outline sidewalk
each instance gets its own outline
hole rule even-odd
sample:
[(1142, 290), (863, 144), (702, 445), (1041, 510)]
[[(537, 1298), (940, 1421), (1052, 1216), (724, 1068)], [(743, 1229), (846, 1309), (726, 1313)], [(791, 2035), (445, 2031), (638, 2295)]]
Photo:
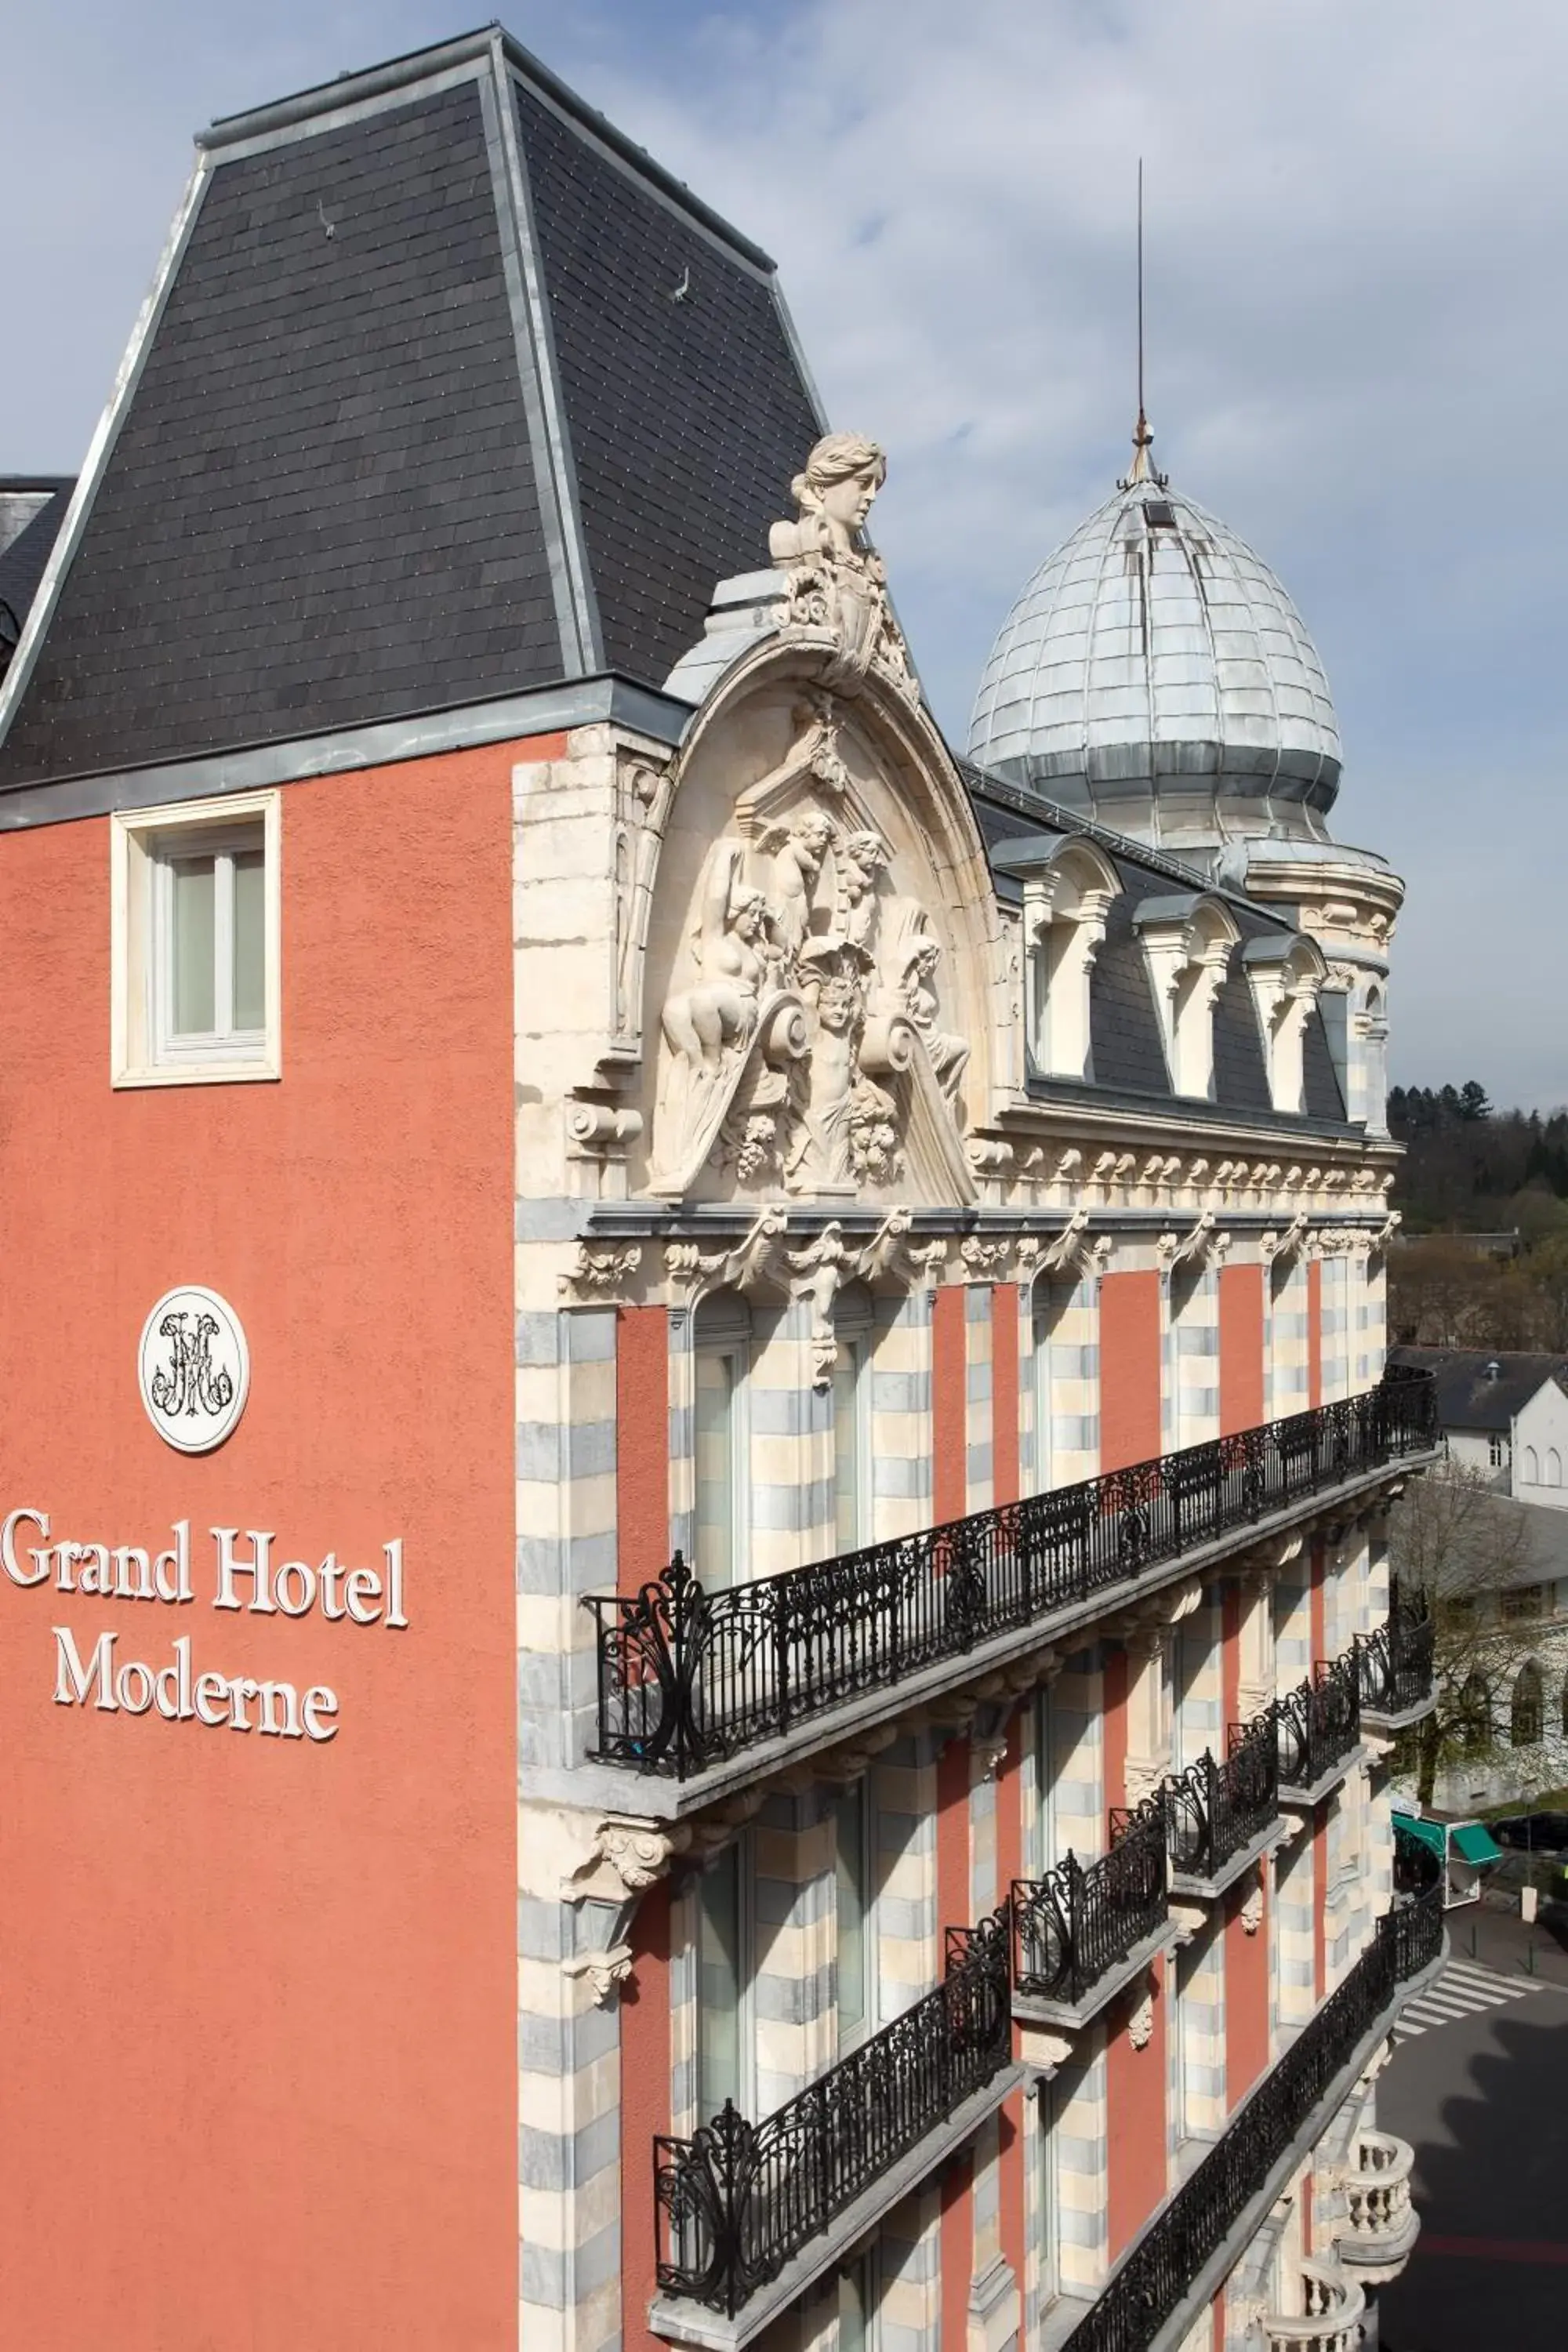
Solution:
[(1494, 1904), (1486, 1898), (1447, 1913), (1446, 1922), (1452, 1956), (1495, 1970), (1508, 1977), (1531, 1976), (1568, 1990), (1568, 1905), (1545, 1904), (1534, 1926), (1526, 1926), (1519, 1916), (1517, 1891), (1507, 1896), (1508, 1908), (1501, 1908), (1503, 1898), (1500, 1889)]

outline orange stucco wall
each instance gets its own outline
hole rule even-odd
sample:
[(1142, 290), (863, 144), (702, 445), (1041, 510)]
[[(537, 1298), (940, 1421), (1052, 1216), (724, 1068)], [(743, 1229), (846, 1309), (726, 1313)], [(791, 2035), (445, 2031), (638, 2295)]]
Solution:
[(1224, 1937), (1226, 2095), (1233, 2107), (1258, 2079), (1268, 2064), (1268, 1873), (1260, 1873), (1265, 1910), (1254, 1932), (1249, 1936), (1241, 1916), (1246, 1885), (1234, 1889), (1227, 1899)]
[(1155, 1458), (1162, 1452), (1160, 1278), (1151, 1271), (1107, 1276), (1100, 1285), (1100, 1467), (1109, 1470)]
[(1113, 2014), (1106, 2042), (1107, 2105), (1110, 2124), (1109, 2151), (1108, 2220), (1110, 2257), (1113, 2263), (1137, 2234), (1166, 2194), (1167, 2176), (1165, 2096), (1166, 2075), (1165, 1958), (1152, 1963), (1152, 2031), (1143, 2048), (1135, 2048), (1127, 2026), (1142, 1993), (1126, 1995)]
[(627, 2352), (665, 2352), (648, 2326), (648, 2311), (657, 2290), (658, 2223), (654, 2200), (653, 2141), (668, 2131), (672, 2061), (669, 1982), (673, 1906), (668, 1880), (651, 1886), (638, 1906), (632, 1923), (634, 1965), (620, 2003), (622, 2339)]
[[(195, 2344), (294, 2352), (302, 2345), (500, 2347), (517, 2341), (510, 772), (517, 745), (289, 786), (282, 807), (284, 1078), (277, 1084), (110, 1090), (109, 823), (71, 822), (0, 840), (0, 1192), (8, 1239), (0, 1336), (0, 1482), (5, 1506), (47, 1511), (54, 1538), (161, 1548), (189, 1520), (195, 1600), (171, 1606), (0, 1584), (0, 1875), (6, 1923), (0, 1934), (0, 2258), (8, 2322), (34, 2352), (162, 2352)], [(189, 1635), (195, 1669), (332, 1685), (342, 1710), (330, 1745), (53, 1703), (56, 1623), (161, 1668)], [(148, 1424), (135, 1379), (142, 1319), (165, 1288), (194, 1281), (220, 1290), (244, 1320), (253, 1364), (248, 1408), (230, 1442), (210, 1456), (181, 1457)], [(275, 1532), (276, 1559), (376, 1565), (389, 1538), (405, 1545), (407, 1630), (215, 1611), (214, 1525)]]
[(661, 1307), (619, 1308), (616, 1336), (616, 1474), (617, 1589), (634, 1593), (647, 1581), (660, 1577), (668, 1560), (668, 1423), (669, 1398), (668, 1310)]
[(1261, 1424), (1265, 1417), (1264, 1327), (1264, 1270), (1261, 1265), (1236, 1265), (1221, 1269), (1219, 1295), (1220, 1403), (1221, 1434), (1229, 1434)]

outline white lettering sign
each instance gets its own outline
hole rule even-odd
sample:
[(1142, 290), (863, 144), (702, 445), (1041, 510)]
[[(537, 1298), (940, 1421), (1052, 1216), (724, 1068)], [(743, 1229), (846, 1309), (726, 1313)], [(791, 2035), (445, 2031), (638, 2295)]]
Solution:
[[(338, 1735), (340, 1701), (331, 1686), (226, 1674), (194, 1663), (192, 1635), (179, 1634), (163, 1659), (154, 1664), (121, 1654), (120, 1627), (100, 1631), (89, 1640), (57, 1623), (53, 1697), (57, 1705), (133, 1717), (154, 1714), (168, 1721), (324, 1744)], [(213, 1549), (211, 1605), (216, 1611), (253, 1613), (284, 1621), (318, 1614), (331, 1622), (406, 1630), (403, 1539), (384, 1542), (379, 1565), (349, 1565), (333, 1549), (318, 1561), (280, 1558), (274, 1530), (209, 1528)], [(61, 1594), (183, 1608), (197, 1600), (190, 1522), (176, 1521), (168, 1546), (114, 1545), (55, 1536), (48, 1512), (23, 1505), (0, 1520), (0, 1574), (21, 1590), (48, 1587)]]

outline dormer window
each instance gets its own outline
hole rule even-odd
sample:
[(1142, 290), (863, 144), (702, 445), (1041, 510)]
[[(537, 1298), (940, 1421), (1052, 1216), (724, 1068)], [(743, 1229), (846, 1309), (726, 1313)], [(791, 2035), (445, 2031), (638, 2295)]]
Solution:
[(1145, 899), (1134, 915), (1134, 927), (1142, 941), (1156, 1003), (1173, 1091), (1181, 1097), (1214, 1097), (1214, 1010), (1240, 934), (1234, 917), (1220, 899), (1202, 893)]
[(1094, 961), (1104, 936), (1109, 908), (1121, 888), (1121, 877), (1108, 857), (1086, 837), (1041, 837), (1000, 845), (993, 858), (998, 868), (1022, 875), (1024, 893), (1023, 924), (1026, 951), (1026, 1036), (1032, 1066), (1040, 1074), (1080, 1080), (1091, 1077), (1089, 983)]
[(1305, 1109), (1304, 1033), (1328, 974), (1324, 958), (1314, 941), (1300, 934), (1269, 934), (1249, 940), (1243, 950), (1243, 961), (1258, 1018), (1272, 1105), (1276, 1110), (1299, 1115)]

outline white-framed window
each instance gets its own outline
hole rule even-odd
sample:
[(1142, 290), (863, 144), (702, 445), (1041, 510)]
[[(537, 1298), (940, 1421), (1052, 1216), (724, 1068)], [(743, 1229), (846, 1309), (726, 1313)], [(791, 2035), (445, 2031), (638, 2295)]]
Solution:
[(733, 1583), (743, 1573), (749, 1444), (748, 1386), (752, 1344), (751, 1314), (745, 1301), (737, 1292), (723, 1290), (702, 1301), (697, 1311), (694, 1341), (694, 1567), (704, 1590), (718, 1591)]
[(116, 812), (111, 820), (111, 1082), (118, 1087), (267, 1080), (280, 1077), (280, 794), (273, 791), (147, 811)]
[(870, 1293), (858, 1285), (851, 1285), (839, 1296), (835, 1307), (836, 1359), (833, 1376), (835, 1528), (837, 1549), (842, 1555), (873, 1542), (871, 1393), (873, 1344), (875, 1336), (874, 1307)]
[(752, 1916), (749, 1840), (743, 1836), (710, 1863), (697, 1881), (694, 1899), (697, 1974), (696, 2056), (699, 2121), (707, 2124), (731, 2101), (742, 2114), (755, 2117), (754, 2024), (752, 1996), (754, 1931)]
[(1505, 1461), (1505, 1440), (1499, 1434), (1493, 1433), (1489, 1436), (1489, 1463), (1491, 1467), (1496, 1468), (1502, 1466)]
[(869, 1778), (862, 1778), (834, 1800), (837, 2015), (838, 2053), (842, 2056), (874, 2032), (878, 2023), (878, 1969), (876, 1920), (876, 1862), (875, 1817)]
[(879, 2247), (875, 2244), (845, 2265), (837, 2277), (837, 2352), (877, 2352), (880, 2333), (878, 2324), (879, 2292)]

